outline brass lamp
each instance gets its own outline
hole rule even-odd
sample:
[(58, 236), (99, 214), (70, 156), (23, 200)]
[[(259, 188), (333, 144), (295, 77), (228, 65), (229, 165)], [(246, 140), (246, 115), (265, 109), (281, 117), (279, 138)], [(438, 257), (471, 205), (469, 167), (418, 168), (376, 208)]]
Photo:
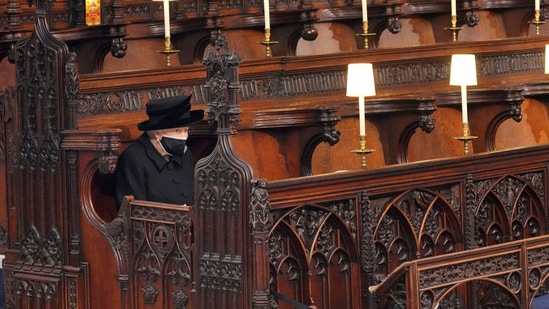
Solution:
[(348, 65), (347, 80), (346, 96), (351, 97), (358, 97), (359, 101), (359, 125), (360, 145), (360, 149), (351, 151), (362, 155), (362, 168), (366, 168), (366, 155), (374, 151), (366, 148), (365, 114), (365, 107), (364, 96), (376, 96), (373, 68), (373, 65), (370, 63), (354, 63)]
[(467, 86), (477, 85), (477, 79), (476, 68), (475, 55), (471, 54), (453, 54), (451, 62), (450, 85), (460, 86), (461, 88), (462, 123), (463, 127), (463, 136), (455, 138), (464, 142), (464, 154), (469, 155), (468, 142), (471, 140), (477, 138), (477, 136), (471, 136), (469, 126), (468, 120), (467, 97)]

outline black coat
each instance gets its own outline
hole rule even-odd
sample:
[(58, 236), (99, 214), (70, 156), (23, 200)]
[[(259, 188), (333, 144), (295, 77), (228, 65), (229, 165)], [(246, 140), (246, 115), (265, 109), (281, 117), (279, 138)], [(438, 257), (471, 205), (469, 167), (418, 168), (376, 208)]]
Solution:
[(183, 204), (192, 205), (194, 201), (194, 163), (190, 152), (188, 148), (182, 156), (171, 156), (169, 162), (156, 150), (150, 140), (149, 136), (146, 133), (142, 135), (123, 152), (119, 158), (116, 171), (116, 197), (119, 206), (126, 195), (133, 195), (135, 199), (175, 204)]

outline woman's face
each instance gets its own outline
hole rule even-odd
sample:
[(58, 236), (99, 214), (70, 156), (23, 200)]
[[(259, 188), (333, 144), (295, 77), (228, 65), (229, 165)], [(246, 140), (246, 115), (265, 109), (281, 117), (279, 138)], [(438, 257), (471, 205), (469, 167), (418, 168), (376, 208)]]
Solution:
[(160, 135), (168, 136), (169, 137), (173, 137), (181, 139), (185, 139), (188, 138), (188, 134), (189, 128), (187, 127), (178, 127), (180, 128), (175, 128), (159, 130)]

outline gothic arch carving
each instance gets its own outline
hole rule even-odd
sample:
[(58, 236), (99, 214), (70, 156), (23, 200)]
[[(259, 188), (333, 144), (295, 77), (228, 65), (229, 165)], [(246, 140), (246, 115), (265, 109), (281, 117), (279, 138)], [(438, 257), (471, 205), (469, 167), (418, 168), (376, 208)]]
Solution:
[[(337, 207), (331, 208), (324, 205), (306, 205), (301, 207), (297, 207), (286, 213), (282, 210), (280, 215), (274, 224), (269, 237), (269, 255), (271, 274), (271, 282), (275, 284), (280, 279), (294, 281), (293, 285), (300, 291), (304, 292), (302, 302), (307, 303), (309, 297), (314, 304), (315, 300), (314, 295), (307, 295), (309, 285), (321, 285), (328, 282), (341, 282), (341, 288), (350, 287), (352, 282), (359, 279), (352, 271), (352, 264), (358, 265), (358, 254), (353, 239), (353, 227), (343, 218)], [(328, 297), (321, 299), (317, 294), (317, 301), (330, 301)], [(295, 297), (300, 300), (302, 295), (289, 295)], [(327, 290), (323, 293), (328, 296), (331, 292)], [(352, 298), (340, 301), (351, 301)]]
[[(376, 264), (382, 266), (374, 271), (383, 277), (403, 262), (412, 260), (422, 257), (428, 257), (458, 251), (456, 247), (463, 242), (459, 221), (459, 217), (448, 202), (436, 192), (421, 189), (407, 190), (399, 195), (379, 202), (384, 204), (385, 211), (381, 214), (374, 232), (376, 251)], [(393, 256), (393, 260), (389, 260), (389, 256)]]
[(537, 189), (542, 178), (540, 173), (528, 173), (520, 176), (509, 176), (496, 179), (480, 181), (476, 183), (477, 197), (479, 201), (475, 214), (478, 236), (477, 243), (482, 246), (546, 234), (547, 227), (544, 220), (545, 214), (543, 207), (543, 192)]

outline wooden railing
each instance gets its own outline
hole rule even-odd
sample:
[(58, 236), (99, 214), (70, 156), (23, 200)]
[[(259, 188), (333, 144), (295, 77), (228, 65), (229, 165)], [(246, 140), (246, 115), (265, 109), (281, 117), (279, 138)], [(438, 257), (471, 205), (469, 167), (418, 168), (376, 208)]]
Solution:
[[(547, 272), (549, 268), (549, 235), (545, 235), (501, 244), (428, 258), (420, 259), (403, 263), (378, 285), (370, 286), (368, 291), (379, 296), (379, 308), (395, 306), (395, 298), (388, 297), (396, 292), (407, 293), (406, 302), (397, 304), (406, 308), (437, 308), (446, 303), (456, 303), (458, 308), (470, 308), (477, 307), (481, 293), (499, 293), (498, 305), (515, 308), (530, 308), (534, 298), (543, 295), (546, 291), (542, 284), (547, 278)], [(470, 292), (465, 295), (464, 290)]]
[[(505, 253), (502, 244), (548, 234), (547, 215), (549, 209), (546, 199), (549, 156), (549, 146), (544, 146), (489, 153), (472, 156), (401, 165), (371, 170), (342, 172), (318, 176), (281, 180), (267, 184), (273, 224), (269, 234), (269, 258), (273, 287), (303, 302), (313, 304), (320, 308), (387, 308), (392, 304), (414, 304), (421, 301), (421, 307), (413, 306), (406, 308), (432, 308), (444, 301), (460, 299), (460, 308), (471, 308), (475, 305), (493, 302), (504, 303), (514, 308), (516, 304), (526, 304), (536, 292), (547, 284), (544, 266), (535, 266), (533, 261), (525, 262), (524, 256), (512, 250)], [(458, 285), (465, 280), (460, 270), (473, 271), (480, 278), (484, 272), (486, 281)], [(443, 262), (447, 256), (463, 263), (458, 270)], [(505, 288), (511, 295), (507, 300), (498, 300), (499, 294), (493, 292)], [(370, 295), (368, 287), (384, 282), (375, 297)], [(538, 267), (540, 271), (527, 273), (519, 270), (527, 264), (533, 268)], [(535, 285), (525, 285), (527, 278), (538, 281)], [(405, 280), (398, 274), (411, 270)], [(498, 260), (513, 266), (499, 267)], [(479, 258), (466, 260), (476, 254)], [(523, 294), (529, 286), (528, 297)], [(452, 283), (456, 289), (446, 288)], [(469, 251), (487, 247), (482, 251)], [(438, 268), (445, 271), (428, 271)], [(533, 240), (531, 246), (540, 243)], [(399, 286), (392, 284), (398, 279)]]

